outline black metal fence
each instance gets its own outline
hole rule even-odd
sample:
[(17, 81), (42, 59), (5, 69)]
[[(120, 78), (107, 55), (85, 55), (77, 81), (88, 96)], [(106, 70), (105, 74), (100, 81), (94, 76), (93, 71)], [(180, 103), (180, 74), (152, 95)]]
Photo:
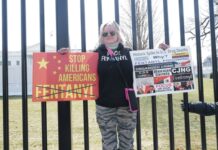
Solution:
[[(10, 149), (9, 120), (9, 112), (10, 108), (9, 105), (8, 82), (8, 25), (7, 0), (2, 0), (2, 62), (3, 100), (3, 146), (4, 150)], [(25, 58), (27, 53), (26, 32), (26, 0), (21, 0), (21, 34), (22, 80), (22, 114), (23, 136), (23, 150), (32, 149), (29, 147), (28, 128), (28, 111), (27, 74), (27, 63)], [(68, 150), (72, 149), (72, 140), (78, 140), (71, 138), (71, 121), (71, 107), (70, 102), (58, 102), (58, 144), (60, 150)], [(68, 0), (56, 0), (56, 17), (57, 49), (64, 47), (69, 47), (68, 15)], [(194, 5), (195, 23), (196, 45), (197, 56), (198, 88), (199, 97), (195, 98), (203, 102), (204, 100), (204, 87), (202, 65), (202, 55), (200, 33), (200, 28), (199, 7), (198, 0), (193, 0)], [(216, 40), (215, 29), (214, 0), (208, 0), (209, 8), (209, 14), (211, 37), (211, 47), (213, 66), (213, 82), (214, 98), (216, 102), (218, 99), (218, 95), (217, 88), (218, 84), (217, 71)], [(169, 124), (168, 122), (169, 149), (175, 149), (175, 135), (174, 124), (173, 95), (167, 95), (168, 116)], [(160, 148), (158, 134), (157, 103), (156, 98), (154, 95), (151, 99), (152, 112), (153, 148), (156, 150)], [(86, 50), (86, 29), (85, 2), (84, 0), (80, 0), (81, 35), (81, 48), (84, 53)], [(47, 138), (47, 106), (44, 101), (41, 105), (42, 149), (47, 150)], [(89, 117), (88, 106), (88, 102), (84, 100), (83, 105), (84, 131), (84, 149), (89, 150), (89, 125), (88, 121)], [(40, 0), (40, 49), (45, 51), (45, 29), (44, 0)], [(180, 45), (186, 45), (185, 34), (184, 9), (183, 0), (178, 0), (179, 10), (174, 11), (179, 11), (180, 35)], [(132, 34), (133, 49), (137, 50), (136, 8), (135, 6), (136, 0), (131, 0)], [(149, 39), (149, 48), (154, 48), (153, 35), (152, 0), (147, 0), (148, 21)], [(168, 13), (168, 0), (163, 0), (164, 35), (165, 43), (170, 44)], [(186, 110), (184, 113), (185, 144), (187, 150), (191, 150), (192, 148), (191, 144), (190, 125), (189, 115)], [(200, 115), (201, 150), (207, 149), (207, 143), (205, 121), (205, 117)], [(137, 150), (141, 150), (143, 141), (140, 137), (144, 134), (141, 130), (140, 117), (140, 111), (138, 114), (138, 121), (136, 135), (136, 146)], [(98, 16), (98, 26), (103, 22), (102, 14), (105, 10), (102, 10), (102, 0), (97, 0)], [(120, 24), (119, 7), (119, 0), (114, 0), (115, 16), (115, 20)], [(216, 141), (217, 145), (213, 148), (218, 149), (218, 136), (217, 132), (218, 128), (218, 119), (216, 115)], [(184, 92), (183, 97), (184, 101), (189, 101), (189, 94)]]

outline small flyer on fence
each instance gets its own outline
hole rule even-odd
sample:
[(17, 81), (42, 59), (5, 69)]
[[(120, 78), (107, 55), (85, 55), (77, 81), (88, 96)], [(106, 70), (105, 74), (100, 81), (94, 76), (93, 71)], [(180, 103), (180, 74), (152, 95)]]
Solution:
[(55, 52), (48, 53), (33, 53), (33, 92), (32, 99), (34, 102), (55, 101), (59, 101), (82, 100), (94, 100), (98, 98), (99, 93), (97, 68), (98, 60), (98, 53), (90, 52), (85, 53), (81, 52), (67, 53), (69, 54), (62, 55)]
[(135, 51), (131, 51), (130, 53), (134, 70), (133, 74), (134, 80), (134, 88), (137, 97), (147, 96), (151, 96), (163, 94), (169, 94), (193, 91), (195, 88), (193, 70), (191, 59), (190, 51), (189, 47), (183, 46), (181, 47), (173, 47), (166, 50), (158, 49), (141, 50)]

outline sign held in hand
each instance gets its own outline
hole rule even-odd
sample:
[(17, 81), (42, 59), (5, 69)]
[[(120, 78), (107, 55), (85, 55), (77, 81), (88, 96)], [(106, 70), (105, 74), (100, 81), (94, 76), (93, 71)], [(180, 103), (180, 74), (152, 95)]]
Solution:
[(93, 100), (97, 99), (98, 95), (98, 77), (97, 70), (98, 54), (93, 52), (89, 52), (85, 53), (81, 52), (72, 53), (68, 53), (64, 55), (59, 54), (54, 52), (48, 53), (33, 53), (33, 92), (32, 99), (34, 102), (55, 101), (59, 101), (82, 100)]

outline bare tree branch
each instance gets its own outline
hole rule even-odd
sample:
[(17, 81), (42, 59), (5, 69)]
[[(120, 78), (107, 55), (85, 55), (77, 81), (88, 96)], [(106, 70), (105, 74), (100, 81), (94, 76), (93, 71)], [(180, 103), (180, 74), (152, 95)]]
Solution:
[[(203, 42), (206, 38), (207, 38), (210, 33), (211, 35), (210, 24), (210, 17), (208, 13), (202, 13), (201, 16), (201, 20), (202, 20), (199, 25), (201, 29), (200, 32), (200, 37)], [(188, 29), (186, 32), (190, 37), (189, 36), (188, 40), (192, 40), (196, 38), (195, 27), (195, 25), (193, 19), (190, 22), (190, 24), (192, 24)], [(217, 32), (218, 30), (218, 16), (217, 11), (214, 15), (215, 25), (215, 32)], [(214, 4), (217, 5), (218, 5), (218, 2), (215, 2), (214, 0)], [(218, 36), (216, 34), (216, 40), (218, 40)]]
[[(147, 49), (148, 47), (148, 21), (147, 6), (146, 1), (142, 0), (137, 0), (135, 3), (136, 9), (135, 7), (136, 13), (136, 27), (137, 49)], [(125, 5), (121, 6), (121, 12), (126, 15), (121, 15), (122, 21), (120, 21), (124, 29), (128, 29), (123, 32), (123, 34), (124, 36), (128, 38), (125, 39), (125, 44), (130, 47), (132, 47), (132, 35), (131, 31), (132, 27), (131, 18), (131, 0), (127, 0), (129, 1), (125, 1)], [(154, 34), (154, 43), (159, 41), (161, 37), (160, 29), (159, 25), (157, 25), (159, 22), (155, 20), (157, 20), (158, 12), (156, 8), (159, 5), (155, 3), (154, 2), (153, 11), (153, 21), (154, 19), (153, 27), (155, 31)]]

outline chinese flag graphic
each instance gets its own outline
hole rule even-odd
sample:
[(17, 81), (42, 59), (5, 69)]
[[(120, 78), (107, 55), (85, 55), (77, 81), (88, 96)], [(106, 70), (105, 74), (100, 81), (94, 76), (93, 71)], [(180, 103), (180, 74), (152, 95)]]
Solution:
[(59, 101), (82, 100), (94, 100), (98, 98), (98, 77), (97, 70), (98, 54), (93, 52), (89, 52), (85, 53), (82, 52), (70, 53), (63, 55), (59, 54), (55, 52), (48, 53), (33, 53), (33, 91), (32, 100), (41, 102), (46, 101)]

